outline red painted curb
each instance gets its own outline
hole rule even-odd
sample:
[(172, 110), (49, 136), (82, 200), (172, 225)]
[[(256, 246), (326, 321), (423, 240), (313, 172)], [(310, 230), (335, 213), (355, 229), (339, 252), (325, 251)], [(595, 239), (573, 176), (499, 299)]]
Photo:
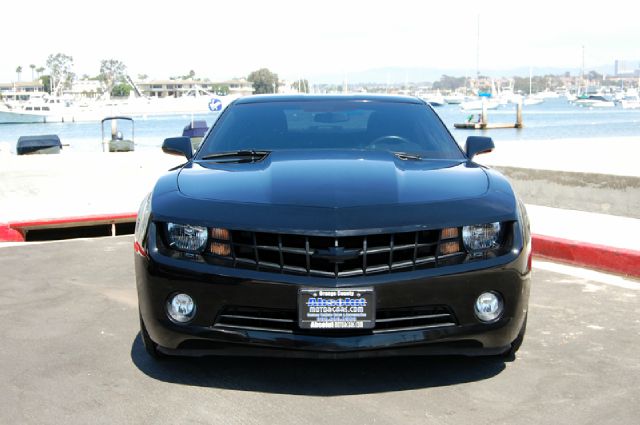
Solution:
[(81, 225), (106, 224), (133, 221), (136, 219), (136, 213), (121, 213), (119, 214), (113, 214), (93, 215), (54, 219), (52, 218), (8, 223), (9, 227), (15, 229), (34, 229), (41, 228), (64, 227), (71, 227)]
[(24, 242), (24, 235), (20, 232), (10, 227), (10, 225), (6, 223), (2, 223), (0, 226), (0, 242)]
[(548, 236), (538, 235), (532, 235), (532, 241), (533, 251), (535, 255), (586, 267), (599, 269), (616, 273), (628, 275), (636, 277), (640, 277), (640, 251), (575, 241)]

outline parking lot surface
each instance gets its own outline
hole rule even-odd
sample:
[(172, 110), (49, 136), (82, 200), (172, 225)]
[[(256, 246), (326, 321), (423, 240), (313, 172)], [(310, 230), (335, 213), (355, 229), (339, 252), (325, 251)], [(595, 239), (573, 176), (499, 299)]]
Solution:
[(348, 423), (361, 424), (546, 424), (636, 424), (640, 415), (640, 282), (540, 262), (535, 266), (527, 335), (515, 362), (495, 358), (425, 357), (328, 361), (223, 357), (172, 359), (154, 363), (144, 352), (139, 334), (131, 236), (0, 247), (0, 423), (43, 424), (129, 423), (312, 424)]

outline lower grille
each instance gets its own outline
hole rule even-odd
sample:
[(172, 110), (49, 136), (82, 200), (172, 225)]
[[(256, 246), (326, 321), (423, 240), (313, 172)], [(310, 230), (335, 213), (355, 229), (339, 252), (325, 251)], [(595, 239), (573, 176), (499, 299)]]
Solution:
[(373, 333), (381, 333), (397, 331), (404, 331), (417, 330), (440, 327), (455, 326), (457, 323), (450, 309), (444, 306), (432, 306), (428, 307), (387, 310), (377, 311), (376, 324)]
[[(213, 327), (218, 328), (277, 332), (305, 334), (331, 333), (344, 336), (345, 332), (309, 330), (303, 330), (298, 327), (297, 314), (295, 310), (284, 310), (238, 307), (227, 307), (219, 314)], [(407, 331), (456, 326), (457, 322), (451, 310), (445, 306), (428, 306), (421, 307), (390, 309), (381, 309), (377, 311), (375, 328), (371, 330), (353, 330), (345, 331), (351, 334), (374, 334), (401, 331)]]
[(249, 308), (229, 307), (219, 314), (214, 327), (219, 327), (239, 329), (281, 332), (291, 333), (297, 328), (296, 311)]

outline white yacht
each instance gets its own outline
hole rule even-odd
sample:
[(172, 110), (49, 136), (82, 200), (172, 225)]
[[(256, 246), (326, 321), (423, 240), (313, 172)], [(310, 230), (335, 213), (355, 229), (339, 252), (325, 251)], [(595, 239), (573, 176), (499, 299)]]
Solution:
[(99, 121), (104, 117), (119, 115), (138, 117), (184, 114), (206, 114), (219, 112), (240, 95), (218, 96), (210, 93), (206, 94), (201, 93), (172, 98), (165, 98), (131, 97), (124, 99), (103, 99), (80, 104), (75, 104), (69, 99), (60, 98), (44, 94), (32, 96), (27, 102), (0, 102), (0, 123), (35, 123), (58, 122)]
[(599, 95), (591, 95), (585, 98), (579, 98), (572, 102), (576, 105), (583, 107), (596, 108), (605, 108), (614, 107), (615, 103), (611, 100), (608, 99), (603, 96)]
[(73, 109), (73, 102), (69, 99), (52, 96), (42, 92), (31, 92), (26, 100), (8, 100), (0, 103), (0, 123), (31, 123), (54, 122), (64, 121), (65, 117), (71, 117), (70, 111)]
[(475, 99), (464, 102), (460, 104), (461, 109), (465, 111), (475, 111), (483, 109), (483, 103), (486, 103), (486, 109), (491, 110), (497, 109), (500, 105), (499, 101), (489, 98), (484, 98), (480, 97), (480, 98)]
[(444, 101), (448, 104), (460, 104), (466, 101), (468, 97), (463, 94), (459, 93), (452, 93), (452, 94), (445, 96), (444, 97)]

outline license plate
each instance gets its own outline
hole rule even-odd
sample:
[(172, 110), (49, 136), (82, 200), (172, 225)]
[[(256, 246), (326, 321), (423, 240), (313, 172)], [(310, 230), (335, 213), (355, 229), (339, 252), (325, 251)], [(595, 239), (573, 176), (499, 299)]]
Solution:
[(300, 289), (298, 293), (298, 315), (300, 328), (305, 329), (369, 329), (375, 326), (375, 293), (373, 288), (335, 289)]

